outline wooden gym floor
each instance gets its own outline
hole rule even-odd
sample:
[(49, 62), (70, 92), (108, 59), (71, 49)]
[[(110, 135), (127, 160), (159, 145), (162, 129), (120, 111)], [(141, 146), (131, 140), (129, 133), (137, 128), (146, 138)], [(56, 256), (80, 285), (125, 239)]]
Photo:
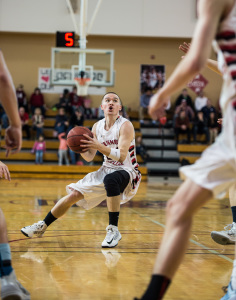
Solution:
[[(20, 233), (20, 228), (43, 219), (47, 213), (57, 200), (65, 194), (65, 186), (72, 180), (34, 179), (13, 179), (10, 183), (1, 180), (0, 190), (1, 196), (1, 206), (7, 219), (8, 231), (13, 260), (13, 265), (19, 279), (31, 293), (33, 300), (70, 300), (74, 299), (89, 300), (131, 300), (136, 296), (140, 297), (148, 284), (153, 265), (160, 243), (165, 222), (165, 208), (166, 202), (171, 196), (179, 185), (178, 181), (161, 181), (143, 182), (136, 197), (121, 208), (119, 228), (123, 238), (115, 249), (102, 249), (100, 245), (104, 238), (108, 219), (105, 203), (90, 211), (85, 211), (77, 207), (72, 207), (65, 216), (52, 224), (46, 232), (43, 238), (36, 238), (28, 239)], [(221, 201), (213, 200), (201, 209), (195, 218), (191, 238), (184, 261), (175, 278), (165, 298), (169, 300), (200, 300), (213, 300), (220, 299), (223, 295), (222, 286), (227, 285), (230, 278), (234, 253), (234, 245), (222, 246), (215, 243), (211, 240), (210, 234), (211, 230), (222, 230), (225, 225), (232, 222), (228, 198)]]

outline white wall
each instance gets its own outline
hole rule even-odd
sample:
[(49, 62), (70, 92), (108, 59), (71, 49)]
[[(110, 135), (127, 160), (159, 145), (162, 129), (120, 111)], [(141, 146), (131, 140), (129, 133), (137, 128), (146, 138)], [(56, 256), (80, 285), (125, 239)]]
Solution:
[[(196, 11), (195, 13), (196, 0), (103, 0), (102, 4), (96, 18), (92, 29), (91, 34), (96, 35), (138, 36), (159, 37), (191, 37), (196, 20)], [(65, 0), (0, 0), (0, 31), (11, 32), (46, 33), (55, 33), (57, 30), (62, 31), (74, 31), (70, 15)], [(88, 0), (89, 4), (88, 13), (88, 20), (90, 20), (93, 10), (96, 6), (97, 0)], [(79, 16), (77, 13), (77, 19), (79, 24)]]

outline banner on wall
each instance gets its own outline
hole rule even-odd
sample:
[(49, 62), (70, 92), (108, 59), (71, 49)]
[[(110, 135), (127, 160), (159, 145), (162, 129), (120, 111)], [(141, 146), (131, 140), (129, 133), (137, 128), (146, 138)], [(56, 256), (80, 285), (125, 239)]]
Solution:
[[(67, 85), (63, 86), (59, 85), (51, 85), (51, 69), (49, 68), (39, 68), (38, 75), (38, 86), (40, 89), (42, 93), (61, 94), (62, 94), (64, 89), (69, 89), (73, 87), (71, 87)], [(103, 87), (89, 86), (88, 90), (88, 94), (91, 95), (102, 95), (106, 94), (106, 87)]]
[(147, 88), (151, 89), (153, 93), (154, 93), (163, 86), (163, 85), (165, 81), (165, 66), (163, 65), (141, 65), (140, 76), (140, 88), (141, 94), (143, 94)]
[(198, 74), (194, 79), (187, 84), (187, 86), (191, 89), (197, 94), (204, 89), (207, 84), (208, 84), (208, 80), (200, 74)]

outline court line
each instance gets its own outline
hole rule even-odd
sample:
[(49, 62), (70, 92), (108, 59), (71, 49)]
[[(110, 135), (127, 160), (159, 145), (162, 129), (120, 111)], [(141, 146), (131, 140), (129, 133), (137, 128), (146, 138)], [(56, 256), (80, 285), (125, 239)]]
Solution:
[[(198, 242), (193, 240), (194, 239), (189, 239), (190, 242), (204, 249), (213, 254), (218, 254), (216, 255), (232, 263), (234, 260), (231, 259), (226, 256), (221, 254), (218, 252), (214, 250), (212, 250), (202, 244)], [(131, 208), (129, 209), (131, 210), (137, 214), (141, 217), (147, 219), (153, 223), (162, 227), (163, 228), (167, 227), (163, 224), (159, 222), (154, 220), (149, 217), (142, 214), (141, 214), (135, 210)]]

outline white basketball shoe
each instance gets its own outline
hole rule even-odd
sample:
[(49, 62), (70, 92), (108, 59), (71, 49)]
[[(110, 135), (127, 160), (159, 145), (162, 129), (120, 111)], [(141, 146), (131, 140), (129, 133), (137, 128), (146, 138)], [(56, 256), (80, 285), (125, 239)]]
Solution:
[(223, 228), (226, 230), (220, 231), (212, 231), (211, 234), (212, 239), (217, 243), (223, 245), (231, 244), (235, 244), (236, 240), (236, 224), (234, 221), (233, 223), (228, 225)]
[(29, 300), (31, 299), (30, 294), (21, 284), (17, 279), (15, 274), (14, 270), (7, 276), (5, 276), (1, 277), (1, 299), (4, 300), (10, 299), (13, 300)]
[(105, 238), (101, 245), (103, 249), (104, 248), (112, 248), (118, 245), (118, 243), (121, 239), (122, 237), (119, 231), (117, 226), (112, 225), (108, 225), (106, 229), (107, 233)]
[(35, 235), (38, 237), (42, 237), (47, 228), (47, 226), (44, 221), (39, 221), (39, 222), (32, 224), (34, 225), (27, 226), (22, 228), (21, 231), (24, 235), (31, 238)]

